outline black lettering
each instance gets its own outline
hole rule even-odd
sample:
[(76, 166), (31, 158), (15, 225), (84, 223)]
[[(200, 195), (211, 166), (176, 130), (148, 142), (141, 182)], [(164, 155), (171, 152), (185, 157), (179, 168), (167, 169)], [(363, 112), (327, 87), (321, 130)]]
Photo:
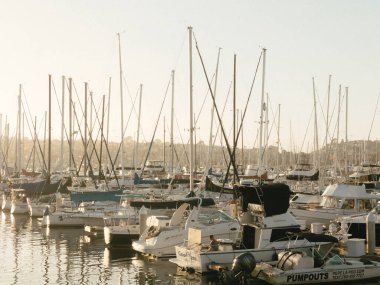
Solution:
[(328, 273), (324, 273), (324, 278), (326, 281), (329, 277), (329, 274)]
[(288, 275), (287, 278), (287, 282), (291, 281), (289, 280), (292, 279), (292, 276), (290, 275)]

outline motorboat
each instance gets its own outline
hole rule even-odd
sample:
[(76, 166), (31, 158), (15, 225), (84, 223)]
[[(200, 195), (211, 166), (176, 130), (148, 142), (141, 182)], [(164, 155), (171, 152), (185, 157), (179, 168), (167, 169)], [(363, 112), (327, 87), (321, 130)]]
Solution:
[[(368, 213), (360, 213), (360, 214), (338, 217), (334, 222), (329, 225), (330, 233), (334, 235), (341, 236), (348, 236), (351, 238), (367, 239), (367, 233)], [(375, 244), (378, 248), (380, 245), (380, 203), (379, 201), (375, 208), (369, 212), (373, 215), (373, 219), (375, 224)]]
[(71, 208), (67, 207), (50, 213), (49, 208), (46, 210), (42, 219), (42, 227), (84, 227), (85, 225), (90, 226), (104, 226), (104, 216), (114, 212), (116, 212), (117, 203), (107, 202), (101, 202), (97, 202), (89, 203), (82, 203), (79, 207), (75, 208)]
[(260, 263), (255, 269), (252, 275), (270, 284), (305, 284), (316, 283), (321, 284), (325, 283), (348, 282), (356, 281), (361, 283), (364, 281), (380, 278), (380, 262), (371, 260), (364, 258), (350, 258), (342, 257), (336, 254), (320, 257), (316, 251), (307, 252), (291, 251), (284, 251), (279, 254), (279, 258), (275, 265), (271, 265), (267, 263)]
[(123, 188), (118, 187), (116, 188), (111, 188), (104, 182), (97, 184), (87, 184), (83, 186), (77, 186), (67, 187), (68, 191), (70, 192), (71, 200), (76, 203), (86, 202), (99, 201), (120, 201), (120, 197), (123, 193)]
[(10, 213), (13, 214), (27, 214), (28, 212), (28, 206), (26, 198), (26, 193), (25, 189), (11, 189), (11, 206)]
[(328, 250), (321, 250), (318, 246), (304, 250), (285, 249), (279, 252), (276, 260), (269, 262), (257, 262), (254, 256), (248, 253), (244, 253), (236, 257), (232, 262), (231, 269), (221, 269), (219, 272), (219, 278), (222, 284), (259, 284), (263, 281), (267, 284), (273, 284), (277, 285), (288, 284), (316, 284), (331, 283), (333, 284), (354, 281), (360, 285), (364, 281), (380, 278), (380, 262), (372, 260), (367, 257), (350, 258), (333, 253), (334, 244)]
[[(213, 205), (216, 203), (211, 199), (204, 199), (200, 200), (198, 197), (193, 197), (185, 198), (183, 196), (177, 199), (132, 199), (134, 200), (125, 199), (122, 203), (123, 207), (119, 211), (117, 215), (104, 217), (105, 226), (104, 227), (104, 240), (107, 246), (114, 247), (127, 246), (131, 246), (133, 240), (137, 240), (145, 228), (143, 223), (141, 228), (140, 219), (155, 215), (165, 216), (167, 220), (179, 206), (185, 203), (191, 206), (197, 206), (201, 200), (203, 204)], [(146, 211), (143, 216), (141, 211)]]
[(175, 246), (176, 252), (176, 257), (169, 260), (178, 266), (180, 270), (185, 271), (192, 270), (196, 272), (203, 273), (211, 271), (218, 271), (219, 269), (231, 266), (231, 261), (240, 254), (247, 253), (255, 256), (257, 261), (272, 261), (277, 255), (277, 253), (285, 248), (300, 249), (305, 249), (313, 247), (317, 244), (323, 247), (339, 241), (335, 238), (323, 235), (308, 233), (301, 233), (301, 226), (297, 220), (288, 212), (290, 191), (288, 186), (284, 184), (269, 184), (255, 187), (239, 187), (238, 191), (242, 194), (243, 207), (243, 211), (239, 218), (242, 227), (242, 231), (239, 239), (235, 242), (221, 238), (218, 239), (220, 244), (217, 250), (209, 251), (205, 245), (198, 237), (200, 235), (195, 228), (189, 233), (188, 240), (181, 245)]
[(50, 203), (39, 202), (41, 201), (37, 200), (38, 201), (33, 200), (29, 197), (27, 197), (28, 211), (30, 216), (33, 217), (43, 217), (44, 214), (48, 207), (50, 207)]
[(211, 234), (222, 238), (236, 240), (240, 231), (240, 223), (235, 219), (226, 213), (214, 207), (203, 207), (201, 202), (201, 206), (194, 206), (190, 211), (186, 204), (182, 204), (173, 214), (171, 218), (163, 216), (152, 216), (147, 219), (146, 228), (138, 240), (132, 243), (133, 249), (146, 255), (157, 257), (166, 257), (175, 256), (175, 246), (180, 245), (187, 237), (189, 228), (197, 228), (202, 230), (202, 234), (201, 238), (202, 242), (206, 242)]
[(300, 193), (296, 193), (290, 200), (290, 206), (291, 208), (302, 207), (315, 207), (319, 206), (322, 200), (322, 196), (318, 194)]
[(380, 192), (370, 190), (365, 188), (365, 185), (356, 185), (343, 183), (329, 184), (322, 194), (322, 199), (319, 205), (315, 206), (291, 204), (290, 212), (296, 217), (305, 221), (307, 226), (311, 225), (311, 223), (321, 223), (327, 226), (332, 221), (341, 216), (363, 213), (367, 213), (374, 208), (378, 201), (380, 201)]
[(286, 175), (286, 179), (289, 180), (299, 180), (297, 181), (304, 180), (308, 180), (315, 181), (319, 179), (319, 170), (315, 168), (312, 164), (306, 163), (297, 163), (294, 167), (294, 168), (289, 171)]

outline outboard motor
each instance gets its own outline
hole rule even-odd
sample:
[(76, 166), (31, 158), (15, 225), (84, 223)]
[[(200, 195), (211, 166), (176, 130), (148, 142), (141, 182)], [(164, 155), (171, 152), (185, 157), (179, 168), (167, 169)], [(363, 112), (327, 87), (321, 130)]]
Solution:
[(250, 276), (251, 272), (255, 269), (256, 265), (255, 257), (251, 254), (247, 252), (246, 252), (234, 258), (232, 265), (231, 271), (223, 271), (220, 278), (223, 284), (246, 284), (247, 280)]

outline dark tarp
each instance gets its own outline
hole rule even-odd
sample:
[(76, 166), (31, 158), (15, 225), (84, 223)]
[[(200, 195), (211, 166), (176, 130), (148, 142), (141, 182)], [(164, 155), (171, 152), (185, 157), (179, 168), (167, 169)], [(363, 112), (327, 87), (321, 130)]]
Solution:
[(235, 190), (242, 195), (243, 211), (247, 211), (248, 205), (250, 203), (262, 205), (264, 206), (265, 216), (271, 216), (285, 213), (289, 207), (289, 201), (291, 192), (289, 186), (285, 184), (279, 183), (273, 184), (265, 184), (258, 186), (235, 186)]

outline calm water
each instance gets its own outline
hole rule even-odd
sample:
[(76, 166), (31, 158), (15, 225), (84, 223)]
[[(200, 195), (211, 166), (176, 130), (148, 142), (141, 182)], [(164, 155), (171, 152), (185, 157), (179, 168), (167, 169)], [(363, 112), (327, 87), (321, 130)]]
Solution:
[[(13, 215), (0, 212), (0, 284), (91, 284), (168, 284), (185, 285), (218, 284), (205, 279), (188, 280), (182, 277), (175, 276), (176, 266), (166, 260), (150, 261), (128, 249), (110, 250), (106, 248), (102, 239), (88, 239), (83, 229), (51, 229), (41, 228), (37, 219), (24, 215)], [(366, 284), (379, 285), (380, 281)]]
[(182, 277), (175, 277), (176, 266), (166, 260), (149, 261), (128, 249), (110, 250), (104, 246), (103, 238), (89, 240), (83, 229), (51, 229), (41, 228), (37, 219), (24, 215), (14, 215), (0, 212), (0, 284), (137, 284), (187, 284), (191, 285), (200, 284), (209, 284), (204, 280), (187, 280)]

